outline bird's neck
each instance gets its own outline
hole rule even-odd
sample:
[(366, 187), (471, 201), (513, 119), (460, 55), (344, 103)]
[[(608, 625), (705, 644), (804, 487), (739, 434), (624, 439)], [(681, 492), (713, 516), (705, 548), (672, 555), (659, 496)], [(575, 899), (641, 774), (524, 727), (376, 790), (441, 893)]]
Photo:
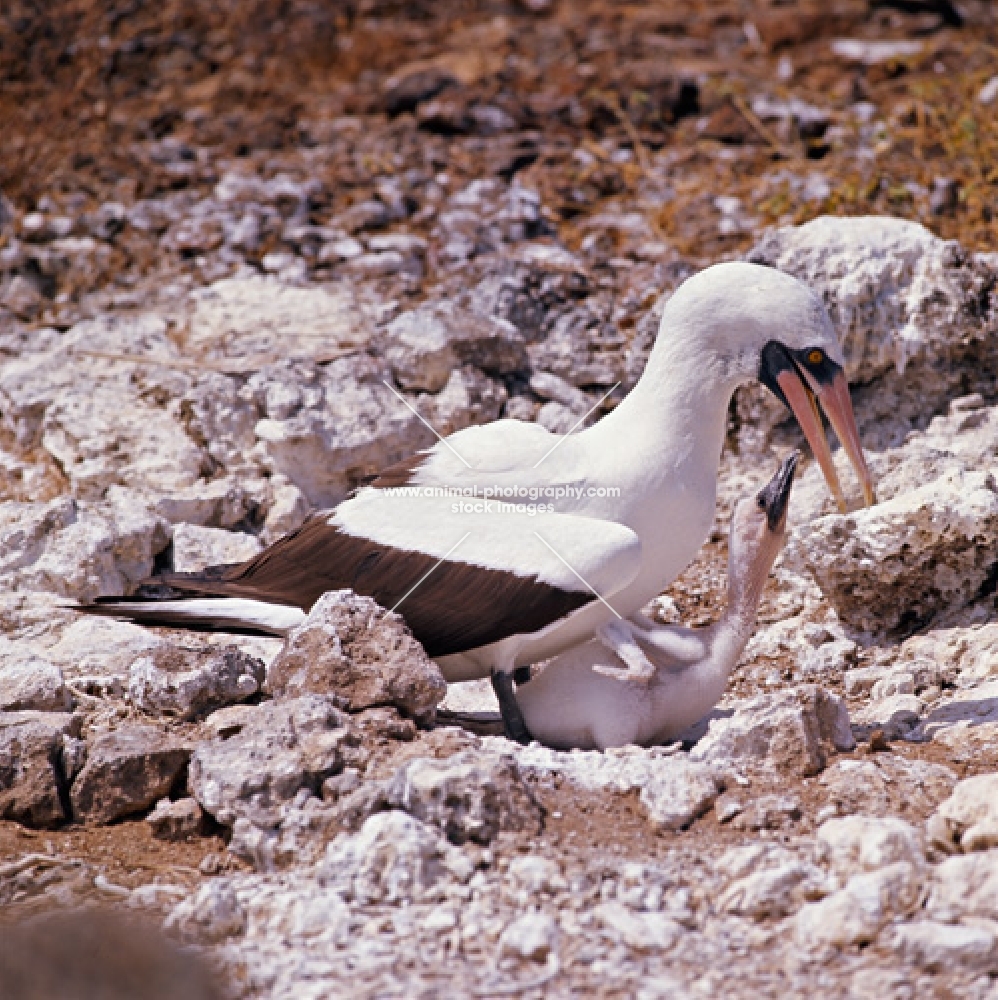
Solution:
[(697, 685), (704, 694), (705, 700), (713, 699), (712, 704), (723, 695), (729, 677), (755, 630), (759, 605), (771, 562), (760, 561), (745, 573), (739, 572), (729, 564), (727, 603), (725, 609), (719, 620), (701, 632), (708, 653), (695, 667)]
[(701, 465), (715, 478), (724, 437), (728, 404), (740, 379), (728, 371), (722, 359), (699, 344), (693, 330), (662, 328), (640, 380), (615, 411), (597, 425), (611, 435), (626, 434), (617, 440), (633, 446), (643, 440), (649, 460), (654, 461), (657, 450), (664, 459), (659, 469), (663, 477), (674, 477), (692, 463)]

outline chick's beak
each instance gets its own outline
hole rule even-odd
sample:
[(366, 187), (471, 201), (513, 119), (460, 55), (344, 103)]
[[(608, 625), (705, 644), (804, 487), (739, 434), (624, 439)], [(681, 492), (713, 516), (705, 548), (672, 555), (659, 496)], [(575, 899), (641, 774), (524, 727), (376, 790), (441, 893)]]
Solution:
[(799, 458), (799, 452), (795, 450), (781, 464), (779, 468), (768, 484), (758, 493), (758, 500), (766, 515), (769, 530), (775, 533), (783, 529), (785, 525), (789, 499)]
[(775, 376), (783, 395), (799, 423), (841, 512), (845, 513), (848, 507), (834, 465), (818, 407), (819, 402), (841, 442), (860, 480), (866, 505), (871, 506), (875, 501), (872, 479), (860, 443), (846, 379), (841, 370), (829, 381), (808, 385), (795, 367), (786, 367)]

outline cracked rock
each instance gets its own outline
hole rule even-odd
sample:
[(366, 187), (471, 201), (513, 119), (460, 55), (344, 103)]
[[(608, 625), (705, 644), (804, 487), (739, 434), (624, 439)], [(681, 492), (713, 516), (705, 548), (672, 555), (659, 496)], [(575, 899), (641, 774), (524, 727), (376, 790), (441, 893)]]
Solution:
[(346, 725), (346, 718), (331, 699), (315, 695), (247, 707), (239, 706), (218, 711), (206, 721), (219, 734), (218, 738), (198, 744), (191, 758), (188, 781), (191, 792), (202, 808), (224, 826), (232, 826), (241, 816), (262, 829), (278, 827), (291, 801), (301, 789), (317, 795), (324, 780), (342, 769), (355, 738)]
[(181, 523), (174, 526), (172, 535), (173, 553), (173, 569), (177, 572), (196, 572), (210, 566), (243, 562), (258, 554), (264, 546), (256, 536), (245, 533), (192, 524)]
[(190, 756), (190, 749), (154, 727), (131, 725), (98, 737), (89, 746), (87, 762), (73, 784), (71, 795), (74, 818), (91, 825), (102, 825), (144, 810), (166, 795), (180, 775)]
[(957, 784), (949, 798), (942, 802), (927, 823), (927, 832), (935, 845), (950, 851), (959, 849), (965, 852), (984, 850), (998, 846), (998, 774), (993, 773), (979, 775), (964, 779)]
[(166, 524), (140, 507), (128, 506), (121, 497), (113, 504), (85, 505), (67, 496), (44, 503), (0, 502), (0, 580), (6, 588), (45, 591), (85, 600), (101, 595), (120, 595), (152, 572), (154, 556), (167, 544)]
[(472, 365), (489, 374), (504, 375), (523, 370), (528, 366), (524, 338), (510, 321), (467, 312), (445, 300), (401, 314), (386, 329), (384, 350), (385, 356), (399, 384), (406, 389), (435, 393), (444, 388), (453, 370), (463, 364)]
[(433, 828), (404, 812), (392, 810), (370, 816), (356, 834), (341, 833), (328, 847), (325, 858), (319, 870), (320, 882), (341, 888), (347, 898), (362, 904), (381, 903), (402, 903), (422, 898), (441, 881), (453, 879), (463, 883), (471, 876), (474, 866), (468, 857), (451, 845)]
[(176, 716), (186, 720), (192, 720), (224, 706), (244, 701), (258, 691), (264, 679), (265, 671), (263, 662), (233, 646), (210, 650), (187, 649), (177, 645), (164, 643), (136, 659), (129, 668), (128, 694), (134, 705), (150, 714)]
[(155, 838), (167, 841), (184, 841), (198, 836), (203, 832), (205, 816), (198, 804), (193, 798), (185, 798), (175, 801), (164, 799), (160, 800), (146, 818)]
[(993, 570), (998, 529), (998, 491), (993, 474), (985, 471), (957, 471), (876, 506), (846, 515), (829, 515), (797, 527), (790, 537), (785, 560), (805, 565), (842, 620), (858, 628), (875, 633), (922, 621), (943, 609), (963, 606), (979, 592)]
[(69, 712), (73, 707), (73, 699), (65, 685), (62, 672), (57, 666), (42, 658), (31, 655), (0, 665), (0, 712), (28, 711)]
[(387, 783), (384, 795), (388, 806), (402, 809), (421, 820), (441, 829), (452, 843), (459, 844), (469, 840), (482, 844), (489, 844), (500, 831), (525, 831), (536, 834), (541, 828), (542, 810), (528, 790), (512, 757), (477, 754), (469, 751), (444, 759), (417, 758), (404, 764)]
[(840, 698), (822, 689), (805, 685), (797, 691), (759, 696), (741, 704), (730, 718), (711, 719), (707, 734), (691, 752), (691, 759), (720, 764), (734, 762), (754, 762), (805, 775), (816, 774), (824, 768), (831, 750), (850, 750), (855, 746), (846, 706)]
[(0, 713), (0, 818), (13, 820), (34, 827), (47, 827), (61, 823), (67, 818), (65, 807), (66, 785), (62, 755), (64, 738), (79, 735), (79, 719), (68, 714), (24, 711)]
[(261, 371), (258, 378), (250, 380), (250, 386), (262, 394), (266, 417), (257, 422), (254, 429), (262, 464), (295, 484), (314, 508), (333, 506), (364, 481), (433, 442), (436, 438), (392, 388), (391, 370), (369, 354), (357, 354), (321, 365), (303, 362), (275, 364)]
[(304, 623), (289, 632), (285, 646), (270, 666), (266, 688), (277, 697), (291, 697), (308, 692), (333, 695), (343, 700), (348, 709), (355, 712), (377, 705), (393, 705), (408, 715), (419, 718), (430, 715), (446, 693), (446, 684), (438, 667), (427, 655), (399, 615), (384, 610), (373, 600), (345, 590), (326, 593), (316, 602)]

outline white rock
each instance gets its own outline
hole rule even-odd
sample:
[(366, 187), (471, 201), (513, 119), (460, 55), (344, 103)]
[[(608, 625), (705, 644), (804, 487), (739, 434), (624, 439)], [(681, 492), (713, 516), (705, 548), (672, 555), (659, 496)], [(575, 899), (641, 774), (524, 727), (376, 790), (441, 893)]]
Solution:
[(925, 863), (920, 833), (912, 826), (901, 819), (890, 817), (849, 816), (827, 820), (817, 831), (817, 839), (827, 850), (833, 870), (844, 877), (858, 872), (874, 870), (899, 862), (905, 862), (917, 868)]
[[(611, 752), (583, 751), (560, 752), (534, 744), (518, 751), (516, 758), (521, 771), (561, 774), (565, 779), (585, 790), (624, 793), (636, 789), (652, 823), (663, 829), (678, 829), (687, 825), (710, 808), (720, 791), (720, 784), (712, 766), (692, 761), (686, 756), (665, 754), (655, 748), (624, 747)], [(488, 737), (483, 744), (500, 749), (503, 744), (497, 740), (493, 745)]]
[(787, 544), (786, 560), (805, 565), (843, 621), (870, 632), (881, 632), (937, 613), (941, 608), (961, 606), (978, 593), (992, 568), (995, 540), (998, 536), (998, 487), (991, 472), (955, 472), (884, 503), (846, 515), (829, 515), (795, 528)]
[(709, 810), (719, 794), (720, 786), (712, 768), (680, 757), (668, 759), (668, 766), (656, 768), (653, 778), (640, 789), (640, 801), (645, 806), (651, 823), (657, 828), (667, 830), (681, 829)]
[[(189, 487), (200, 478), (205, 455), (186, 432), (173, 402), (191, 385), (193, 378), (187, 371), (169, 367), (179, 357), (162, 317), (149, 314), (128, 319), (106, 318), (81, 323), (65, 334), (57, 348), (28, 353), (5, 363), (0, 376), (0, 410), (4, 424), (27, 448), (39, 444), (56, 459), (79, 497), (101, 498), (109, 485), (119, 484), (156, 494)], [(161, 364), (143, 364), (133, 360), (145, 357), (164, 359)]]
[(609, 902), (598, 905), (593, 912), (595, 917), (603, 926), (605, 935), (636, 951), (645, 953), (671, 949), (683, 933), (683, 926), (663, 912), (637, 912), (618, 902)]
[(842, 814), (858, 813), (881, 816), (895, 811), (899, 802), (905, 804), (915, 815), (923, 815), (934, 808), (949, 795), (957, 780), (956, 773), (944, 765), (883, 753), (866, 760), (847, 758), (836, 761), (822, 774), (820, 781), (823, 791), (823, 800)]
[(858, 39), (839, 39), (832, 42), (831, 47), (833, 53), (841, 58), (867, 65), (871, 65), (918, 56), (924, 50), (924, 43), (920, 41), (893, 40), (883, 41), (870, 41)]
[(542, 811), (526, 786), (513, 757), (467, 751), (444, 759), (416, 758), (403, 764), (387, 784), (385, 794), (387, 803), (441, 829), (452, 843), (462, 843), (469, 840), (484, 844), (490, 843), (500, 831), (539, 832), (542, 824)]
[(474, 867), (462, 853), (449, 845), (437, 831), (404, 812), (390, 810), (370, 816), (356, 834), (341, 834), (328, 846), (325, 859), (320, 868), (320, 878), (324, 883), (337, 885), (352, 899), (361, 904), (380, 903), (398, 904), (420, 898), (442, 879), (453, 878), (466, 882)]
[(203, 883), (190, 898), (181, 902), (172, 910), (165, 923), (166, 928), (175, 931), (188, 939), (208, 943), (215, 943), (242, 933), (246, 924), (246, 916), (235, 893), (229, 885), (219, 879)]
[(332, 354), (347, 345), (360, 345), (367, 341), (372, 328), (368, 316), (348, 286), (303, 288), (287, 285), (272, 277), (226, 278), (194, 293), (190, 346), (208, 359), (269, 358), (312, 358)]
[(917, 871), (912, 865), (902, 862), (888, 865), (875, 871), (852, 876), (842, 889), (819, 901), (804, 905), (796, 916), (796, 931), (798, 943), (805, 947), (831, 945), (839, 947), (867, 943), (875, 939), (883, 926), (893, 917), (911, 912), (920, 900), (921, 880)]
[(350, 739), (343, 715), (329, 699), (314, 695), (278, 702), (266, 702), (254, 708), (239, 706), (218, 711), (206, 721), (209, 727), (216, 727), (220, 738), (198, 744), (190, 760), (188, 786), (200, 805), (220, 823), (229, 827), (240, 817), (266, 830), (279, 826), (288, 805), (302, 788), (317, 793), (323, 780), (343, 767), (343, 747)]
[(797, 691), (759, 696), (739, 705), (731, 717), (711, 720), (707, 734), (690, 753), (693, 760), (717, 762), (752, 762), (807, 774), (817, 773), (825, 766), (829, 748), (848, 750), (854, 746), (847, 709), (840, 698), (821, 689), (806, 685)]
[(941, 803), (930, 821), (929, 831), (932, 841), (951, 850), (956, 843), (964, 851), (986, 850), (998, 846), (998, 773), (989, 773), (966, 778), (957, 784), (950, 798)]
[(534, 911), (522, 915), (509, 924), (501, 935), (499, 946), (501, 953), (524, 959), (543, 962), (557, 949), (559, 934), (558, 926), (555, 920), (545, 913)]
[(449, 435), (474, 424), (488, 423), (499, 418), (507, 399), (507, 391), (503, 384), (469, 365), (452, 370), (444, 388), (438, 394), (421, 396), (419, 410), (441, 437)]
[(583, 416), (561, 403), (554, 401), (550, 401), (543, 404), (537, 412), (535, 419), (538, 424), (555, 434), (567, 434), (575, 428), (580, 428), (585, 424), (580, 422)]
[(509, 877), (523, 889), (532, 894), (543, 891), (552, 892), (564, 890), (567, 886), (559, 865), (555, 860), (534, 854), (528, 854), (513, 858), (509, 867)]
[(994, 972), (998, 967), (998, 936), (991, 928), (979, 925), (971, 926), (945, 924), (927, 920), (897, 925), (891, 936), (890, 945), (904, 960), (929, 971), (940, 972), (961, 968), (981, 972)]
[(129, 508), (126, 504), (87, 506), (67, 497), (44, 503), (0, 502), (0, 580), (6, 588), (54, 592), (64, 596), (87, 600), (99, 595), (119, 595), (152, 573), (154, 555), (165, 547), (167, 534), (165, 522), (142, 509)]
[(986, 106), (991, 104), (998, 96), (998, 75), (992, 77), (983, 85), (978, 93), (977, 98), (978, 102)]
[(823, 643), (808, 651), (804, 656), (800, 665), (801, 671), (806, 674), (826, 674), (841, 675), (855, 662), (858, 649), (857, 644), (852, 640), (842, 638)]
[(263, 545), (256, 536), (241, 532), (192, 524), (181, 523), (174, 526), (172, 535), (173, 549), (173, 567), (176, 572), (197, 572), (208, 566), (237, 563), (247, 560), (262, 551)]
[(892, 739), (900, 737), (912, 730), (917, 724), (925, 708), (925, 703), (914, 694), (896, 694), (871, 702), (854, 713), (854, 722), (859, 725), (873, 726), (883, 729), (888, 738)]
[(933, 918), (945, 922), (953, 922), (968, 916), (998, 920), (998, 850), (989, 850), (976, 853), (948, 858), (932, 869), (932, 880), (925, 911)]
[(912, 734), (919, 738), (927, 737), (952, 748), (954, 752), (974, 756), (998, 737), (998, 679), (976, 685), (969, 677), (970, 685), (947, 694), (931, 705), (931, 710)]
[(395, 250), (387, 250), (380, 252), (364, 253), (349, 259), (346, 263), (347, 268), (361, 277), (381, 277), (395, 274), (403, 270), (406, 264), (406, 257), (401, 253)]
[(295, 392), (304, 391), (308, 397), (303, 406), (290, 413), (282, 407), (255, 425), (264, 463), (296, 485), (314, 507), (334, 506), (365, 478), (377, 474), (435, 440), (434, 436), (392, 388), (390, 372), (365, 354), (341, 359), (320, 367), (280, 366), (264, 372), (270, 393), (279, 384), (288, 384)]
[(68, 712), (73, 709), (73, 700), (65, 685), (62, 672), (57, 666), (47, 660), (30, 654), (21, 658), (0, 662), (0, 712), (31, 710), (37, 711)]
[(151, 714), (176, 716), (186, 720), (191, 720), (221, 707), (246, 700), (258, 691), (264, 679), (265, 671), (263, 662), (231, 646), (213, 651), (191, 650), (178, 646), (163, 644), (153, 651), (138, 658), (129, 669), (128, 696), (136, 707)]
[(452, 370), (462, 364), (469, 364), (493, 374), (507, 374), (527, 367), (524, 339), (511, 322), (464, 311), (445, 301), (424, 306), (402, 314), (389, 324), (385, 336), (385, 356), (399, 384), (408, 389), (438, 392), (445, 386)]
[(306, 497), (296, 486), (289, 482), (275, 487), (270, 508), (267, 514), (261, 539), (267, 545), (292, 532), (302, 525), (310, 512), (310, 506)]
[(793, 859), (776, 866), (753, 872), (731, 881), (717, 900), (718, 907), (726, 912), (759, 920), (768, 918), (784, 916), (792, 912), (806, 899), (822, 893), (826, 881), (821, 871), (816, 866)]
[(581, 416), (589, 411), (594, 401), (590, 399), (588, 395), (564, 379), (550, 372), (539, 371), (532, 374), (529, 383), (531, 391), (543, 399), (559, 403)]
[(248, 493), (244, 481), (226, 477), (206, 482), (200, 481), (191, 486), (152, 499), (151, 509), (158, 515), (173, 524), (185, 522), (190, 524), (228, 528), (243, 520), (249, 512), (253, 504), (253, 497)]

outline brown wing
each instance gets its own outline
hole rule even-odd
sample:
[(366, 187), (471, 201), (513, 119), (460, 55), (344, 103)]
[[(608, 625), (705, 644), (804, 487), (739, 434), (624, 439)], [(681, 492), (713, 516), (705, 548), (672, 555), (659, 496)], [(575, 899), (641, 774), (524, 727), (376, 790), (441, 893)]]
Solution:
[(329, 512), (313, 515), (303, 526), (243, 564), (210, 568), (201, 574), (166, 574), (160, 579), (174, 589), (188, 595), (241, 597), (309, 609), (325, 591), (349, 588), (402, 615), (430, 656), (442, 656), (475, 648), (516, 634), (534, 632), (595, 599), (589, 591), (568, 591), (502, 570), (487, 569), (455, 561), (443, 561), (423, 553), (401, 550), (344, 533), (328, 523)]

